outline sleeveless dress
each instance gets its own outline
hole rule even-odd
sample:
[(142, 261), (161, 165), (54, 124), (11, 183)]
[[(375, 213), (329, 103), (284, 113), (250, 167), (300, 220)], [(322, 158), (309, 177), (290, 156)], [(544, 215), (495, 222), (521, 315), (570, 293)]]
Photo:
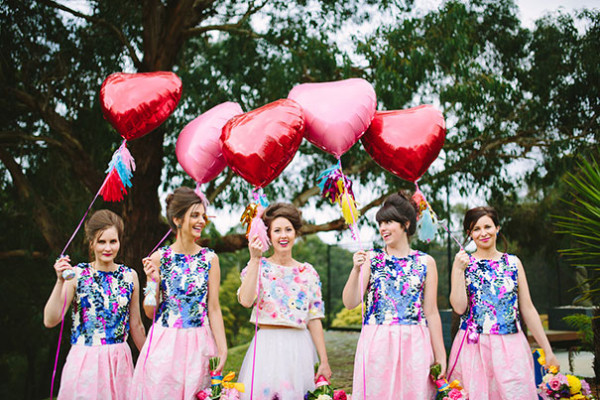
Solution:
[[(244, 382), (246, 392), (241, 395), (242, 400), (250, 399), (251, 392), (253, 400), (302, 400), (308, 390), (314, 390), (314, 366), (318, 359), (312, 338), (307, 328), (307, 323), (311, 320), (324, 318), (324, 310), (321, 291), (321, 283), (317, 272), (310, 264), (305, 263), (298, 267), (289, 267), (270, 263), (265, 258), (261, 258), (260, 263), (258, 300), (252, 311), (251, 322), (260, 325), (274, 325), (295, 328), (269, 329), (259, 329), (252, 341), (244, 359), (240, 372), (239, 382)], [(241, 272), (242, 281), (246, 277), (247, 269)], [(254, 347), (256, 343), (256, 358), (254, 358)], [(254, 379), (252, 378), (254, 363)]]
[(478, 260), (471, 256), (470, 264), (465, 270), (465, 279), (468, 301), (467, 311), (462, 315), (460, 328), (454, 340), (449, 360), (449, 370), (456, 361), (456, 366), (450, 380), (458, 379), (468, 393), (471, 400), (495, 399), (514, 400), (520, 399), (537, 400), (534, 376), (533, 359), (529, 345), (520, 325), (518, 299), (518, 273), (517, 258), (513, 255), (503, 254), (499, 261), (487, 260)]
[(194, 255), (175, 254), (170, 247), (159, 248), (160, 260), (160, 301), (153, 326), (141, 351), (135, 369), (131, 394), (131, 399), (195, 399), (198, 392), (210, 385), (209, 359), (217, 355), (216, 345), (209, 325), (208, 312), (208, 280), (211, 261), (215, 255), (214, 251), (204, 248)]
[(81, 263), (74, 267), (77, 279), (72, 312), (71, 348), (62, 372), (60, 390), (57, 399), (128, 399), (133, 372), (133, 365), (131, 351), (127, 341), (129, 329), (129, 308), (134, 286), (134, 275), (131, 269), (123, 265), (118, 265), (115, 271), (108, 272), (96, 270), (89, 263)]
[[(382, 249), (373, 249), (371, 253), (371, 273), (367, 288), (367, 297), (365, 307), (364, 324), (357, 346), (355, 358), (352, 396), (353, 400), (364, 399), (364, 385), (366, 381), (366, 398), (382, 400), (413, 399), (430, 399), (436, 391), (429, 376), (429, 369), (434, 360), (429, 331), (423, 309), (424, 289), (427, 271), (427, 266), (424, 258), (426, 254), (419, 251), (414, 251), (406, 257), (400, 258), (386, 254)], [(366, 366), (363, 370), (363, 359)]]

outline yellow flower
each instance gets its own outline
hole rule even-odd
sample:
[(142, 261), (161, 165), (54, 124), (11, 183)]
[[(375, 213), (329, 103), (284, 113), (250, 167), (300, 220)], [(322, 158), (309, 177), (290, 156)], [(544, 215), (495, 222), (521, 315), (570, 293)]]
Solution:
[(576, 377), (572, 375), (566, 375), (568, 382), (568, 383), (570, 390), (571, 395), (573, 395), (577, 394), (581, 392), (581, 384), (580, 380)]
[(581, 394), (577, 394), (575, 395), (570, 397), (570, 400), (585, 400), (586, 398)]

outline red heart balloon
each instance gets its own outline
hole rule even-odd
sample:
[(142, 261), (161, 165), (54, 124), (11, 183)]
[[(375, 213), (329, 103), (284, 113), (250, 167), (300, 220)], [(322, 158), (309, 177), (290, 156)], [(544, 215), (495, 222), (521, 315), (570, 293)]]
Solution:
[(417, 181), (425, 172), (438, 155), (444, 143), (446, 130), (445, 123), (442, 113), (429, 105), (422, 105), (411, 109), (388, 111), (377, 111), (370, 127), (361, 139), (365, 149), (379, 165), (403, 179), (413, 182)]
[(227, 163), (237, 174), (256, 187), (262, 188), (276, 178), (291, 161), (300, 145), (303, 138), (305, 123), (303, 110), (298, 103), (289, 99), (281, 99), (247, 113), (232, 118), (223, 127), (221, 135), (222, 152)]
[(171, 72), (129, 73), (115, 73), (106, 78), (102, 85), (100, 92), (100, 99), (103, 115), (126, 141), (138, 138), (150, 132), (159, 126), (169, 117), (176, 107), (181, 97), (182, 83), (178, 76)]

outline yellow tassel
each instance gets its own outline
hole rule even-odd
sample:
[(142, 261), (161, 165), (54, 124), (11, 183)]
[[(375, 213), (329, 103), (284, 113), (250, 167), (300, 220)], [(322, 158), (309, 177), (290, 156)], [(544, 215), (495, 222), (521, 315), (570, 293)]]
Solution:
[(342, 207), (342, 213), (346, 223), (350, 225), (356, 224), (358, 218), (360, 214), (356, 206), (354, 198), (347, 192), (343, 192), (339, 198), (341, 209)]

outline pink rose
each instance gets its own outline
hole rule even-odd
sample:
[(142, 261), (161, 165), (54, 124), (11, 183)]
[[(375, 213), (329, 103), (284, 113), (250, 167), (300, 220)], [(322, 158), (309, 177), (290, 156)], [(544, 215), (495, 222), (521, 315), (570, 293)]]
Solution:
[(208, 391), (211, 389), (206, 389), (197, 393), (196, 396), (198, 400), (203, 400), (210, 399), (210, 394)]
[(347, 400), (347, 396), (345, 392), (342, 390), (337, 390), (335, 391), (334, 392), (334, 400)]
[(448, 394), (450, 399), (453, 400), (458, 400), (462, 399), (462, 396), (460, 391), (456, 389), (452, 389)]
[(548, 385), (552, 391), (558, 391), (560, 388), (562, 384), (559, 377), (557, 376), (553, 376), (548, 383)]

